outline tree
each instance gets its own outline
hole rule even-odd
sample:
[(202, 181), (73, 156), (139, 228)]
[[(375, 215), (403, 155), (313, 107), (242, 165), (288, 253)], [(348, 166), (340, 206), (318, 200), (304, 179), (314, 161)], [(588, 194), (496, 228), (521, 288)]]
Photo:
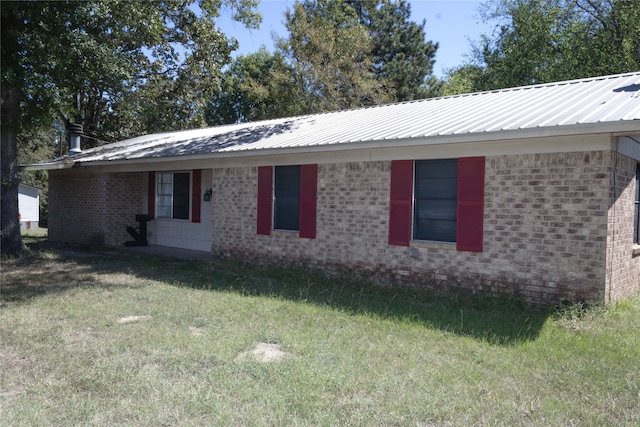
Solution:
[[(83, 124), (85, 131), (85, 139), (91, 146), (107, 140), (116, 140), (144, 130), (156, 131), (166, 126), (177, 127), (203, 123), (202, 114), (204, 99), (219, 90), (221, 67), (230, 62), (230, 53), (236, 44), (219, 32), (215, 25), (215, 19), (219, 14), (220, 2), (209, 0), (171, 0), (152, 2), (141, 0), (122, 2), (84, 1), (4, 1), (0, 3), (2, 35), (2, 82), (0, 103), (2, 124), (1, 235), (2, 255), (19, 256), (23, 249), (19, 231), (17, 204), (18, 173), (17, 164), (17, 138), (20, 133), (41, 125), (59, 122), (64, 126), (73, 123)], [(254, 10), (257, 0), (227, 0), (226, 4), (235, 9), (235, 17), (250, 26), (256, 26), (261, 18)], [(142, 111), (146, 115), (143, 121), (125, 122)], [(160, 110), (152, 106), (162, 99), (169, 99)]]
[(486, 5), (485, 20), (499, 20), (494, 37), (485, 35), (475, 50), (476, 64), (483, 66), (485, 71), (474, 80), (474, 85), (480, 89), (485, 90), (635, 71), (640, 69), (640, 57), (638, 51), (640, 47), (640, 2), (621, 0), (494, 0)]
[(463, 65), (448, 71), (447, 77), (442, 86), (441, 95), (446, 96), (476, 92), (481, 90), (477, 83), (482, 78), (484, 71), (483, 67), (476, 65)]
[[(41, 160), (53, 158), (60, 155), (62, 146), (63, 132), (55, 127), (42, 125), (42, 126), (25, 129), (17, 136), (18, 160), (18, 164), (27, 164), (34, 163)], [(19, 171), (20, 182), (40, 189), (40, 216), (39, 218), (41, 226), (46, 227), (48, 219), (48, 175), (47, 171), (42, 171)]]
[(411, 5), (405, 0), (392, 2), (388, 0), (379, 1), (375, 0), (363, 1), (350, 0), (348, 2), (357, 12), (361, 22), (366, 26), (373, 41), (373, 53), (375, 57), (375, 72), (378, 78), (390, 79), (395, 89), (395, 100), (402, 101), (431, 97), (439, 94), (439, 86), (437, 80), (433, 74), (433, 67), (438, 44), (425, 40), (425, 20), (420, 24), (410, 21)]
[(236, 58), (228, 69), (223, 73), (222, 82), (222, 90), (215, 96), (207, 107), (206, 120), (209, 125), (216, 125), (269, 119), (300, 114), (305, 111), (299, 101), (305, 97), (299, 77), (288, 64), (280, 52), (270, 53), (263, 47), (257, 52)]
[(376, 79), (372, 72), (376, 60), (372, 53), (373, 45), (366, 28), (360, 23), (355, 10), (342, 0), (305, 0), (294, 5), (293, 9), (286, 12), (285, 23), (290, 35), (288, 39), (281, 38), (277, 41), (279, 49), (288, 60), (303, 86), (306, 96), (302, 103), (307, 112), (331, 111), (369, 105), (373, 105), (393, 100), (394, 87), (388, 79)]
[(440, 83), (432, 74), (437, 43), (425, 42), (425, 22), (419, 24), (410, 21), (410, 5), (404, 0), (393, 2), (389, 0), (305, 0), (296, 2), (293, 8), (286, 13), (286, 25), (290, 37), (277, 39), (278, 51), (273, 56), (264, 50), (244, 57), (239, 57), (223, 75), (224, 90), (213, 99), (208, 110), (207, 121), (212, 124), (246, 121), (326, 111), (421, 98), (439, 95)]

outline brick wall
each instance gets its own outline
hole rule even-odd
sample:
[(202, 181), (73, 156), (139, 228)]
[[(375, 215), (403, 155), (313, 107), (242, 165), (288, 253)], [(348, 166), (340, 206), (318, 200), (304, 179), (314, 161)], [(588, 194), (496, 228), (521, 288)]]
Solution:
[(139, 225), (135, 220), (135, 215), (145, 213), (143, 209), (143, 199), (146, 193), (143, 181), (143, 173), (109, 173), (107, 176), (105, 206), (105, 243), (109, 245), (123, 245), (125, 241), (134, 240), (126, 231), (126, 226), (132, 226), (136, 229)]
[(615, 301), (636, 293), (640, 290), (640, 252), (639, 247), (634, 248), (633, 241), (635, 178), (637, 161), (619, 154), (613, 158), (613, 170), (611, 188), (611, 203), (608, 211), (607, 258), (606, 266), (607, 282), (607, 300)]
[[(614, 300), (637, 292), (640, 285), (638, 276), (640, 257), (634, 257), (632, 239), (635, 160), (608, 152), (505, 155), (486, 158), (484, 229), (484, 249), (482, 253), (458, 252), (454, 244), (413, 241), (410, 247), (388, 246), (390, 161), (380, 161), (322, 164), (318, 166), (317, 232), (316, 239), (299, 238), (297, 232), (275, 231), (266, 236), (256, 234), (257, 188), (257, 167), (213, 168), (210, 182), (213, 190), (211, 203), (212, 251), (215, 256), (316, 267), (331, 270), (349, 270), (364, 271), (388, 283), (438, 289), (460, 288), (513, 293), (533, 302), (552, 303), (566, 299), (583, 301)], [(55, 240), (119, 245), (130, 238), (124, 231), (125, 225), (134, 225), (134, 214), (143, 212), (145, 193), (143, 173), (89, 173), (73, 170), (50, 172), (50, 239)]]
[(577, 300), (594, 300), (603, 298), (604, 288), (610, 154), (603, 152), (538, 154), (491, 157), (487, 161), (485, 212), (485, 253), (483, 277), (486, 282), (506, 288), (511, 284), (528, 299), (550, 302), (564, 299)]
[(49, 209), (48, 224), (49, 230), (48, 234), (50, 240), (56, 241), (99, 244), (104, 244), (105, 240), (104, 227), (104, 221), (105, 209), (104, 204), (106, 185), (106, 174), (85, 173), (63, 170), (63, 171), (49, 171)]
[(377, 259), (384, 259), (387, 249), (387, 223), (380, 211), (388, 211), (388, 184), (389, 162), (370, 162), (318, 166), (317, 239), (299, 238), (297, 232), (274, 230), (270, 236), (256, 235), (257, 187), (257, 168), (213, 169), (213, 254), (220, 256), (238, 256), (249, 259), (266, 258), (271, 261), (289, 264), (301, 264), (320, 267), (353, 267), (376, 268), (370, 261), (374, 252)]
[(142, 213), (143, 181), (143, 173), (90, 173), (71, 170), (49, 171), (49, 240), (91, 244), (120, 245), (130, 239), (125, 230), (126, 225), (135, 225), (135, 213)]
[(411, 248), (388, 245), (389, 183), (390, 162), (386, 161), (318, 165), (317, 239), (300, 239), (295, 232), (274, 231), (270, 236), (256, 235), (257, 168), (213, 169), (213, 254), (333, 269), (345, 268), (368, 271), (387, 280), (391, 279), (429, 288), (445, 289), (458, 286), (474, 290), (506, 291), (536, 302), (557, 302), (563, 299), (592, 300), (604, 298), (610, 155), (604, 152), (519, 155), (490, 157), (486, 159), (484, 249), (482, 253), (458, 252), (453, 244), (412, 241)]

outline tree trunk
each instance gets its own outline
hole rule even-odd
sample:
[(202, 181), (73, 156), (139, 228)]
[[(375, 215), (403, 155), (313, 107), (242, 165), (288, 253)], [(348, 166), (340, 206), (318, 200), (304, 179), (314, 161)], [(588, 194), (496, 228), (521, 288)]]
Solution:
[(21, 239), (18, 205), (18, 187), (19, 183), (17, 159), (17, 119), (19, 111), (21, 92), (11, 85), (2, 83), (0, 105), (1, 115), (0, 143), (1, 175), (0, 196), (1, 200), (0, 223), (1, 229), (0, 233), (1, 237), (0, 246), (2, 256), (15, 257), (20, 257), (26, 249)]

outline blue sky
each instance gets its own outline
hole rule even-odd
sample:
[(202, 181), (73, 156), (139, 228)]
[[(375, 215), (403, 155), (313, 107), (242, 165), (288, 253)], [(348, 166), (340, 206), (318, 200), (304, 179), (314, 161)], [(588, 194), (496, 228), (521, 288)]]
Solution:
[[(455, 67), (465, 62), (465, 56), (471, 52), (470, 40), (478, 40), (483, 33), (490, 34), (493, 25), (483, 24), (479, 16), (478, 10), (481, 4), (481, 0), (412, 0), (411, 5), (411, 19), (419, 23), (426, 19), (425, 33), (426, 39), (439, 43), (434, 70), (435, 76), (442, 77), (447, 69)], [(269, 50), (274, 50), (273, 33), (283, 37), (288, 35), (282, 23), (284, 19), (283, 15), (286, 9), (293, 6), (295, 0), (261, 0), (259, 10), (263, 17), (263, 21), (259, 30), (248, 30), (241, 24), (231, 20), (228, 13), (224, 13), (219, 24), (222, 31), (228, 36), (233, 36), (239, 41), (240, 47), (233, 55), (253, 53), (263, 45)]]

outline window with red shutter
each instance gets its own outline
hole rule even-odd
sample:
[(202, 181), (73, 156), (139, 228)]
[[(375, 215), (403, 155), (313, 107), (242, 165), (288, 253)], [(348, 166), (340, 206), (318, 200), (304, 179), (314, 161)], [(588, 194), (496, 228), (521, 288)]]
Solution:
[(413, 168), (414, 162), (410, 160), (397, 160), (391, 162), (390, 204), (389, 229), (388, 242), (390, 245), (405, 246), (409, 246), (411, 234), (412, 204), (413, 178)]
[(458, 191), (457, 236), (457, 250), (461, 251), (482, 252), (483, 248), (483, 222), (484, 200), (485, 157), (471, 157), (458, 159)]
[(390, 215), (389, 220), (389, 245), (409, 246), (411, 239), (429, 241), (456, 242), (456, 250), (481, 252), (483, 248), (484, 167), (484, 157), (413, 161), (391, 161)]
[(304, 238), (315, 239), (316, 235), (316, 231), (317, 191), (317, 164), (300, 165), (300, 223), (299, 236)]
[(268, 167), (260, 167), (258, 172), (258, 234), (271, 234), (271, 228), (281, 230), (299, 231), (299, 237), (314, 239), (316, 235), (317, 209), (317, 164), (300, 165)]
[(192, 222), (197, 223), (201, 223), (201, 169), (196, 169), (198, 170), (193, 170), (192, 175)]
[(152, 171), (148, 173), (148, 185), (147, 204), (147, 208), (149, 219), (153, 219), (155, 215), (155, 196), (156, 176), (155, 172)]
[(266, 235), (270, 235), (271, 231), (272, 221), (273, 187), (272, 186), (273, 174), (271, 166), (258, 167), (258, 178), (257, 223), (257, 234)]

